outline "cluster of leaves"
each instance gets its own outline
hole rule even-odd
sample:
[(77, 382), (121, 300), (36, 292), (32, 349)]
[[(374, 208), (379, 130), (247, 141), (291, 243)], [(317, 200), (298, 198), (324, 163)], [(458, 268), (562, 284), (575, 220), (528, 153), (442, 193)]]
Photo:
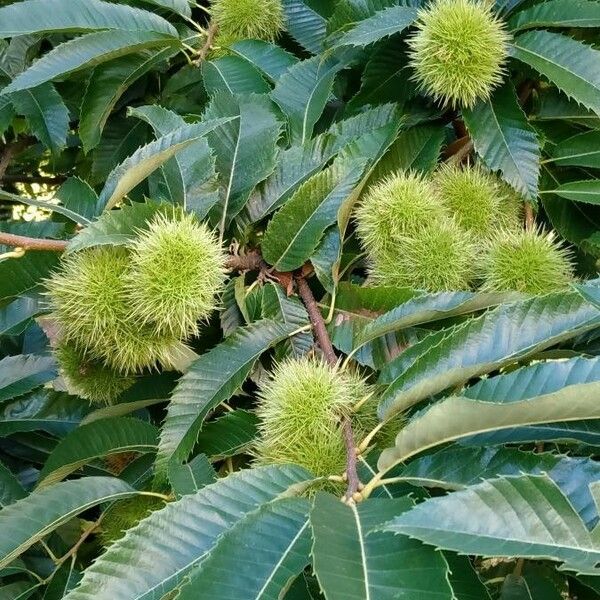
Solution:
[[(600, 201), (600, 51), (596, 49), (600, 4), (592, 0), (497, 0), (463, 30), (447, 29), (462, 12), (451, 12), (429, 41), (413, 37), (431, 22), (418, 0), (305, 0), (215, 1), (213, 6), (192, 5), (186, 0), (25, 0), (0, 7), (0, 132), (2, 136), (0, 254), (0, 597), (91, 599), (229, 598), (458, 600), (600, 598), (600, 464), (593, 458), (600, 441), (599, 386), (600, 284), (595, 280), (600, 241), (596, 206)], [(207, 322), (189, 327), (190, 364), (134, 373), (128, 390), (111, 392), (108, 406), (91, 405), (66, 386), (52, 349), (59, 335), (43, 287), (66, 255), (133, 246), (150, 228), (158, 203), (178, 205), (209, 226), (230, 254), (228, 279)], [(351, 216), (368, 189), (396, 172), (432, 173), (442, 161), (472, 163), (502, 179), (522, 200), (528, 228), (536, 222), (569, 244), (580, 282), (565, 290), (539, 295), (461, 290), (437, 292), (374, 284)], [(265, 413), (290, 440), (304, 429), (266, 407), (272, 374), (297, 361), (330, 354), (329, 339), (339, 357), (339, 375), (353, 394), (359, 387), (377, 408), (379, 423), (346, 444), (347, 472), (316, 478), (297, 451), (294, 465), (279, 459), (254, 459), (271, 432)], [(495, 50), (452, 71), (452, 97), (445, 98), (425, 76), (436, 77), (431, 62), (415, 59), (419, 47), (442, 40), (477, 54), (486, 46), (464, 35), (487, 32)], [(461, 95), (461, 77), (472, 64), (477, 74), (488, 63), (499, 68)], [(341, 503), (339, 485), (357, 476), (362, 484)], [(438, 0), (447, 8), (471, 11), (477, 0)], [(289, 377), (277, 401), (299, 397)], [(385, 450), (372, 442), (377, 431), (391, 428)], [(339, 397), (347, 419), (356, 406)], [(333, 434), (343, 432), (332, 410)]]

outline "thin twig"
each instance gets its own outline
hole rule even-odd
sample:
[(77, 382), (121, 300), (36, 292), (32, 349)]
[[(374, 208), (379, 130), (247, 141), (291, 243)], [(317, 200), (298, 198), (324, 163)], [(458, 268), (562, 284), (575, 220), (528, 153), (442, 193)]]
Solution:
[(532, 205), (529, 201), (525, 201), (524, 205), (525, 219), (525, 226), (527, 230), (531, 230), (535, 224), (535, 217), (533, 211)]
[[(316, 301), (304, 276), (300, 275), (295, 277), (299, 293), (307, 310), (315, 335), (317, 342), (330, 366), (337, 366), (338, 361), (322, 315)], [(346, 451), (346, 473), (348, 484), (345, 496), (346, 503), (356, 501), (362, 486), (357, 473), (357, 452), (350, 417), (344, 416), (342, 423), (342, 430)]]
[(51, 251), (61, 252), (65, 250), (68, 242), (64, 240), (45, 239), (39, 238), (34, 238), (2, 232), (0, 232), (0, 245), (4, 245), (16, 247), (26, 250)]
[(296, 280), (298, 291), (307, 310), (318, 343), (328, 363), (333, 366), (337, 366), (337, 357), (335, 353), (323, 318), (319, 309), (316, 301), (308, 284), (303, 276), (297, 276)]
[(227, 261), (226, 266), (227, 269), (240, 272), (253, 271), (258, 271), (268, 267), (257, 250), (252, 250), (242, 254), (235, 254), (230, 256)]
[(211, 48), (215, 38), (218, 28), (216, 23), (211, 22), (207, 30), (207, 36), (205, 42), (200, 50), (199, 50), (195, 64), (198, 65), (205, 60)]

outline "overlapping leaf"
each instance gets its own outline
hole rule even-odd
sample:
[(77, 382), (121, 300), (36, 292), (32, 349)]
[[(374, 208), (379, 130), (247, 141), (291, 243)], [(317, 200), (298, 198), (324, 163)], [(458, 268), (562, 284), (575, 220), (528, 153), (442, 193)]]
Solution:
[(533, 199), (537, 196), (538, 182), (540, 166), (540, 151), (535, 132), (529, 124), (525, 115), (519, 105), (512, 84), (508, 83), (494, 93), (489, 100), (480, 102), (471, 109), (463, 109), (463, 116), (477, 152), (490, 169), (501, 172), (504, 179), (513, 187), (523, 195)]
[(597, 1), (577, 0), (550, 0), (550, 1), (535, 5), (519, 12), (509, 19), (509, 27), (514, 30), (542, 27), (552, 27), (556, 28), (571, 27), (600, 27), (600, 5)]
[(4, 533), (0, 539), (0, 567), (5, 566), (31, 546), (79, 513), (104, 502), (132, 496), (138, 493), (126, 483), (116, 478), (106, 477), (87, 477), (82, 479), (63, 482), (40, 491), (36, 491), (24, 498), (0, 510), (0, 530)]
[(521, 476), (490, 480), (443, 497), (427, 500), (405, 513), (396, 517), (382, 528), (387, 531), (405, 534), (441, 548), (457, 551), (461, 553), (488, 556), (519, 556), (527, 558), (556, 560), (563, 563), (561, 568), (598, 576), (598, 563), (600, 559), (600, 547), (556, 484), (546, 476)]
[(95, 421), (77, 428), (63, 439), (50, 454), (39, 476), (39, 486), (47, 486), (55, 483), (79, 468), (95, 459), (111, 454), (122, 452), (133, 452), (140, 453), (156, 451), (158, 440), (158, 430), (154, 425), (140, 420), (126, 417), (117, 417)]
[(433, 333), (407, 350), (383, 369), (380, 376), (380, 383), (390, 383), (380, 402), (380, 416), (386, 416), (409, 407), (430, 395), (438, 393), (451, 386), (463, 383), (472, 377), (484, 374), (592, 329), (600, 324), (600, 312), (573, 292), (550, 294), (508, 304), (499, 307), (452, 329)]
[(537, 30), (520, 34), (512, 43), (510, 52), (513, 57), (527, 64), (543, 75), (569, 96), (587, 108), (593, 110), (596, 114), (600, 114), (600, 52), (580, 42), (563, 35), (542, 30)]
[(8, 356), (0, 360), (0, 401), (4, 401), (19, 396), (32, 390), (57, 377), (57, 367), (54, 357), (29, 355), (17, 355), (15, 356)]
[(228, 400), (241, 386), (249, 374), (259, 356), (271, 346), (281, 341), (294, 331), (294, 327), (270, 320), (262, 320), (239, 330), (213, 349), (196, 360), (178, 383), (173, 393), (161, 434), (157, 462), (157, 472), (165, 472), (169, 461), (174, 457), (180, 461), (186, 460), (194, 445), (203, 423), (208, 413), (222, 402)]
[(311, 478), (311, 474), (298, 466), (269, 466), (235, 473), (201, 489), (198, 493), (183, 496), (179, 501), (168, 504), (162, 509), (153, 513), (111, 546), (86, 572), (80, 585), (66, 596), (65, 600), (113, 600), (118, 597), (132, 600), (158, 600), (181, 584), (190, 571), (204, 559), (224, 532), (231, 528), (248, 513), (280, 496), (292, 493), (295, 488), (302, 489), (302, 484)]
[[(239, 521), (219, 539), (211, 553), (192, 574), (180, 590), (178, 596), (181, 600), (195, 600), (200, 595), (233, 600), (261, 600), (269, 598), (277, 599), (290, 580), (303, 570), (308, 563), (311, 539), (308, 515), (310, 502), (302, 498), (284, 498), (262, 506)], [(231, 569), (232, 560), (236, 564), (236, 569)]]

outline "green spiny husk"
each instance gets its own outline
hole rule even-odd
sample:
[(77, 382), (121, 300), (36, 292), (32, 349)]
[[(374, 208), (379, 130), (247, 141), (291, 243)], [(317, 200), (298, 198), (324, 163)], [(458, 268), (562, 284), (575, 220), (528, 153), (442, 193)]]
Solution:
[(415, 33), (409, 41), (411, 62), (415, 72), (415, 79), (423, 92), (437, 100), (455, 107), (459, 106), (471, 107), (479, 100), (486, 100), (492, 91), (502, 80), (505, 73), (504, 63), (507, 57), (508, 36), (502, 22), (492, 13), (492, 3), (475, 0), (436, 0), (420, 11)]

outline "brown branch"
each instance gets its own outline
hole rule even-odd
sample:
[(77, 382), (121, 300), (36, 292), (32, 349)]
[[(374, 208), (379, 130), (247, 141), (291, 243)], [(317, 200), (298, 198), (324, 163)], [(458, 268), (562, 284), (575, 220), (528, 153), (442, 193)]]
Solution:
[(197, 66), (198, 65), (205, 60), (211, 48), (215, 38), (218, 28), (217, 24), (211, 22), (207, 30), (207, 36), (204, 44), (198, 53), (198, 56), (195, 62)]
[[(325, 323), (316, 301), (304, 276), (300, 275), (295, 277), (298, 291), (306, 308), (318, 343), (328, 363), (332, 366), (337, 366), (337, 360), (330, 337), (327, 331)], [(357, 500), (361, 486), (357, 471), (357, 452), (350, 417), (345, 416), (342, 421), (342, 430), (346, 452), (346, 473), (348, 484), (344, 499), (348, 502)]]
[(470, 154), (473, 149), (473, 143), (469, 136), (465, 135), (447, 146), (444, 152), (445, 161), (449, 161), (451, 160), (459, 164)]
[(24, 250), (53, 251), (61, 252), (65, 250), (68, 242), (64, 240), (33, 238), (2, 232), (0, 232), (0, 245), (4, 245), (22, 248)]
[(240, 272), (251, 271), (259, 271), (267, 268), (267, 266), (258, 250), (252, 250), (244, 254), (234, 254), (229, 257), (226, 263), (226, 268), (232, 270)]
[(296, 276), (296, 282), (300, 296), (306, 308), (318, 343), (328, 363), (332, 366), (337, 366), (337, 357), (334, 351), (324, 320), (314, 297), (306, 280), (303, 276)]
[(525, 201), (524, 205), (525, 219), (525, 226), (527, 230), (533, 229), (535, 222), (535, 218), (532, 207), (531, 202)]

